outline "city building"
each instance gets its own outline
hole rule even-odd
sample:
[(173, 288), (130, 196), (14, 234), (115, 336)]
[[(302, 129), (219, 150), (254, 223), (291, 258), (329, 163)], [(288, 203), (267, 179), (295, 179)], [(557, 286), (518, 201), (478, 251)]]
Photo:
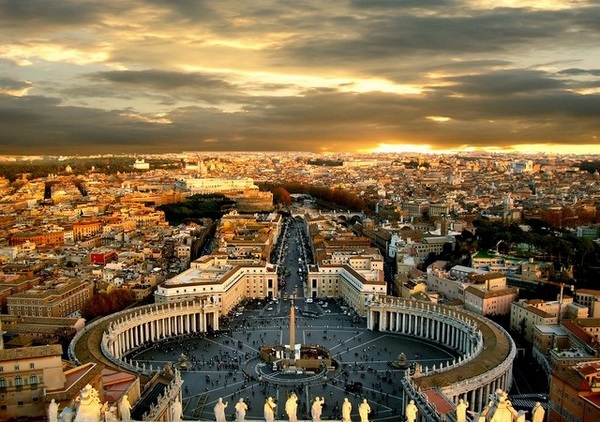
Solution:
[(589, 311), (589, 317), (596, 318), (600, 318), (600, 290), (588, 289), (577, 289), (574, 293), (574, 301), (584, 306), (588, 307)]
[[(533, 300), (529, 300), (521, 299), (511, 304), (510, 319), (510, 330), (519, 333), (530, 343), (534, 343), (534, 327), (537, 325), (556, 325), (559, 321), (559, 313), (560, 307), (559, 302), (555, 301), (549, 302), (537, 299)], [(566, 306), (563, 306), (561, 312), (566, 312)], [(565, 303), (573, 300), (569, 298), (566, 298)]]
[(155, 302), (159, 304), (206, 299), (220, 305), (220, 313), (224, 315), (230, 312), (245, 298), (272, 298), (278, 295), (277, 271), (276, 266), (268, 263), (236, 265), (228, 264), (226, 257), (210, 256), (204, 256), (191, 263), (190, 269), (179, 274), (160, 285), (154, 293)]
[(45, 415), (47, 405), (44, 401), (45, 393), (50, 390), (63, 387), (66, 382), (66, 377), (63, 372), (62, 349), (61, 345), (53, 345), (29, 347), (13, 349), (4, 349), (3, 343), (0, 348), (0, 420), (10, 420), (25, 416), (40, 417)]
[(8, 313), (12, 315), (55, 317), (67, 317), (79, 311), (88, 300), (92, 297), (94, 289), (94, 284), (86, 280), (69, 280), (63, 279), (50, 283), (36, 286), (24, 292), (11, 295), (6, 299)]
[(595, 361), (573, 364), (561, 371), (553, 371), (550, 380), (549, 404), (547, 422), (588, 421), (600, 420), (600, 361)]

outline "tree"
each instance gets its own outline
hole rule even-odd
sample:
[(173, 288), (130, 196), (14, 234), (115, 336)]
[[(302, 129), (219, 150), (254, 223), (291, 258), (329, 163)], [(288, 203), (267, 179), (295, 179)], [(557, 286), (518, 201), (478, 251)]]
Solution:
[(105, 316), (122, 310), (131, 305), (134, 301), (134, 296), (131, 290), (123, 288), (118, 288), (110, 293), (101, 292), (99, 293), (95, 293), (89, 301), (85, 304), (81, 310), (83, 316), (87, 319), (92, 319), (101, 316)]
[(285, 188), (281, 187), (278, 187), (272, 190), (273, 196), (273, 200), (275, 204), (281, 204), (285, 206), (290, 206), (292, 202), (291, 196), (290, 194)]

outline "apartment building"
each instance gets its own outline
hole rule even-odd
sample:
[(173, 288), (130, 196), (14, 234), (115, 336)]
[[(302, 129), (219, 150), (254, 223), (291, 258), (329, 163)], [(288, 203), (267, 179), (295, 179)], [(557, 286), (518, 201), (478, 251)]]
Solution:
[[(534, 343), (534, 327), (537, 325), (550, 325), (557, 324), (559, 320), (559, 309), (561, 313), (566, 311), (566, 306), (561, 307), (558, 301), (547, 302), (539, 299), (531, 300), (522, 299), (512, 303), (510, 313), (510, 330), (519, 333), (530, 343)], [(565, 298), (563, 305), (572, 302), (572, 298)]]
[(83, 220), (81, 221), (77, 221), (72, 224), (73, 237), (75, 241), (81, 240), (89, 237), (99, 235), (102, 231), (103, 223), (98, 220)]
[(314, 298), (321, 297), (342, 297), (360, 316), (365, 316), (368, 302), (376, 295), (386, 295), (386, 284), (383, 278), (383, 271), (376, 269), (356, 269), (348, 264), (323, 264), (319, 265), (314, 265), (309, 267), (307, 278), (307, 295)]
[(32, 417), (40, 417), (45, 416), (47, 405), (44, 401), (46, 391), (63, 387), (67, 379), (63, 373), (62, 348), (59, 344), (11, 349), (4, 349), (0, 346), (0, 420), (11, 420), (24, 415)]
[(575, 302), (576, 302), (584, 306), (587, 306), (589, 310), (589, 317), (594, 318), (600, 318), (600, 290), (590, 289), (578, 289), (574, 292)]
[(31, 288), (25, 292), (14, 294), (6, 299), (7, 303), (8, 314), (13, 315), (33, 316), (56, 317), (67, 317), (80, 310), (83, 306), (93, 295), (94, 286), (92, 282), (85, 280), (70, 280), (64, 279)]
[(464, 292), (464, 307), (468, 310), (484, 316), (505, 315), (509, 315), (512, 302), (518, 299), (519, 293), (518, 289), (510, 287), (499, 288), (492, 290), (487, 289), (483, 290), (474, 286), (468, 286)]
[(550, 385), (548, 413), (547, 418), (548, 422), (570, 422), (574, 421), (581, 422), (600, 420), (600, 361), (594, 361), (575, 364), (562, 371), (553, 371), (550, 378)]
[(64, 244), (64, 231), (56, 228), (51, 230), (31, 230), (19, 232), (11, 236), (10, 241), (10, 246), (17, 246), (26, 243), (32, 243), (38, 246), (58, 246)]

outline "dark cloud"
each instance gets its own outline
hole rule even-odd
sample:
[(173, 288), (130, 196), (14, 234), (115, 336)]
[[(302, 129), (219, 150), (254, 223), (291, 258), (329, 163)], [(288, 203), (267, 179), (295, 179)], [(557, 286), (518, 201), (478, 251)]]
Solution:
[(34, 25), (29, 28), (36, 30), (35, 25), (44, 24), (66, 25), (70, 26), (83, 25), (96, 22), (103, 8), (101, 3), (95, 1), (81, 0), (64, 0), (56, 1), (34, 0), (0, 0), (0, 22), (5, 26)]
[[(173, 151), (184, 149), (208, 149), (247, 150), (249, 145), (258, 150), (319, 150), (324, 146), (334, 149), (358, 148), (366, 142), (383, 142), (390, 139), (408, 139), (449, 148), (467, 144), (474, 146), (509, 146), (520, 142), (590, 143), (590, 135), (599, 131), (600, 96), (584, 96), (565, 92), (552, 95), (515, 94), (518, 98), (501, 97), (490, 100), (482, 97), (463, 99), (436, 93), (423, 97), (408, 98), (386, 93), (354, 94), (328, 90), (312, 90), (295, 97), (256, 97), (240, 111), (227, 113), (208, 107), (179, 107), (162, 117), (172, 122), (168, 124), (152, 122), (153, 116), (137, 114), (131, 110), (114, 110), (109, 112), (85, 107), (67, 107), (51, 99), (31, 97), (24, 99), (1, 96), (0, 114), (12, 124), (0, 136), (3, 152), (12, 152), (16, 149), (30, 152), (47, 149), (70, 151), (79, 148), (100, 150), (108, 145), (117, 145), (121, 151)], [(450, 117), (451, 121), (441, 124), (426, 118), (433, 115)]]
[(595, 76), (600, 77), (600, 69), (584, 69), (574, 68), (570, 68), (568, 69), (564, 69), (558, 72), (559, 74), (570, 75), (574, 75), (578, 76), (583, 75)]
[(213, 89), (230, 89), (234, 87), (223, 78), (216, 78), (213, 76), (197, 73), (184, 73), (171, 71), (155, 70), (144, 70), (142, 71), (117, 71), (99, 72), (89, 75), (90, 79), (108, 81), (118, 84), (140, 86), (162, 90), (167, 90), (184, 88), (187, 89), (199, 87)]
[(548, 76), (546, 72), (524, 69), (510, 69), (472, 75), (473, 74), (445, 78), (444, 80), (455, 84), (449, 89), (455, 93), (474, 95), (505, 96), (519, 93), (550, 90), (554, 90), (564, 88), (567, 84), (563, 81)]
[(450, 0), (407, 0), (399, 2), (396, 0), (351, 0), (351, 6), (360, 9), (384, 9), (388, 11), (395, 11), (399, 9), (413, 9), (413, 8), (430, 10), (433, 8), (443, 7), (445, 8), (454, 6), (457, 2)]
[(18, 80), (8, 77), (4, 77), (0, 76), (0, 90), (20, 90), (32, 87), (32, 85), (30, 82)]
[[(551, 11), (538, 8), (471, 8), (467, 1), (439, 0), (351, 0), (347, 2), (283, 2), (271, 0), (206, 2), (193, 0), (143, 0), (94, 2), (85, 0), (46, 1), (0, 0), (0, 92), (28, 91), (29, 96), (0, 95), (0, 153), (116, 149), (142, 152), (190, 149), (267, 150), (345, 150), (392, 142), (426, 143), (447, 148), (462, 146), (509, 146), (516, 143), (590, 143), (600, 130), (599, 74), (600, 6), (594, 3)], [(400, 85), (414, 87), (420, 94), (403, 94)]]

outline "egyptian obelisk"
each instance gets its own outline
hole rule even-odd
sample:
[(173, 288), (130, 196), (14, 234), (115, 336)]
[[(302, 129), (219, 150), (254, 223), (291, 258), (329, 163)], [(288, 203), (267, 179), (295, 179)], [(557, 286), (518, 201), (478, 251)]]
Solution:
[(295, 360), (295, 312), (294, 299), (293, 296), (291, 300), (290, 315), (290, 320), (289, 325), (290, 329), (289, 334), (290, 341), (289, 345), (290, 355), (290, 360), (293, 361)]

